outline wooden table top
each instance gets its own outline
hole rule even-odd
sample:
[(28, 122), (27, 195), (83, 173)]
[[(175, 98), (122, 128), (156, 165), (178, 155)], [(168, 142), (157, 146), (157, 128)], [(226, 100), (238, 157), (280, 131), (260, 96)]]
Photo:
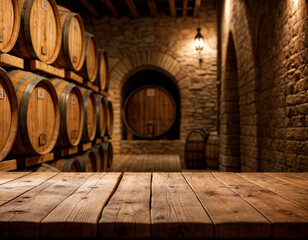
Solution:
[(19, 238), (29, 237), (52, 238), (74, 237), (79, 238), (183, 238), (236, 238), (240, 237), (251, 238), (281, 238), (308, 237), (308, 173), (246, 173), (202, 172), (165, 173), (160, 172), (148, 173), (55, 173), (1, 172), (0, 177), (0, 237)]

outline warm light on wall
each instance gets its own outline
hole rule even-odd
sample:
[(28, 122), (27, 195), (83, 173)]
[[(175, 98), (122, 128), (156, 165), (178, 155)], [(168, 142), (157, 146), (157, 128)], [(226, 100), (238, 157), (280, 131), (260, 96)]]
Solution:
[(202, 29), (198, 27), (197, 29), (197, 33), (195, 37), (195, 47), (197, 51), (202, 51), (203, 47), (203, 37), (200, 32), (201, 30)]

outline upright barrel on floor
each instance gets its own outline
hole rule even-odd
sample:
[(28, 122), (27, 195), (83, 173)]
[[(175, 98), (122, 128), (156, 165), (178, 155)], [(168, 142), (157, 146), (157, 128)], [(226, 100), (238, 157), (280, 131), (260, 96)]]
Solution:
[(25, 155), (26, 154), (45, 154), (50, 152), (55, 145), (58, 137), (60, 124), (60, 115), (58, 98), (54, 87), (48, 79), (30, 72), (19, 70), (13, 70), (8, 72), (9, 75), (14, 85), (18, 100), (19, 126), (15, 143), (11, 154)]
[(54, 77), (51, 81), (56, 90), (58, 98), (60, 110), (60, 131), (57, 143), (57, 146), (62, 147), (69, 147), (78, 145), (81, 140), (84, 122), (84, 109), (83, 98), (80, 89), (76, 85), (63, 80)]
[(86, 45), (85, 34), (85, 29), (81, 18), (79, 14), (71, 12), (63, 7), (58, 6), (61, 24), (62, 38), (61, 48), (57, 59), (55, 63), (59, 67), (77, 71), (81, 69), (83, 65), (85, 58), (85, 49)]
[(109, 71), (109, 67), (107, 55), (105, 51), (106, 50), (100, 49), (98, 51), (98, 72), (95, 80), (95, 84), (102, 90), (106, 92), (108, 92), (110, 81), (110, 79), (109, 75), (110, 75)]
[(58, 56), (61, 45), (61, 25), (58, 11), (55, 0), (19, 0), (19, 4), (21, 11), (21, 22), (19, 34), (17, 41), (12, 51), (13, 54), (23, 58), (32, 59), (34, 58), (46, 63), (49, 64), (54, 62)]
[(19, 36), (20, 22), (20, 10), (18, 0), (1, 0), (0, 9), (0, 14), (1, 18), (0, 25), (0, 53), (6, 53), (10, 51), (14, 46), (17, 40), (18, 34)]
[(98, 50), (97, 43), (96, 39), (94, 35), (86, 32), (86, 51), (85, 60), (82, 68), (78, 73), (83, 77), (91, 82), (94, 82), (96, 78), (98, 70)]
[(0, 67), (0, 125), (0, 161), (4, 159), (10, 151), (13, 146), (15, 139), (17, 131), (18, 125), (18, 110), (17, 97), (14, 88), (13, 84), (10, 79), (5, 70)]
[(189, 168), (195, 169), (204, 168), (206, 167), (206, 143), (208, 138), (208, 134), (201, 129), (194, 129), (187, 135), (185, 145), (185, 159), (186, 167)]
[(154, 86), (148, 85), (139, 88), (135, 90), (125, 99), (122, 113), (122, 117), (125, 125), (127, 129), (135, 135), (141, 138), (151, 139), (156, 138), (162, 136), (168, 132), (173, 125), (175, 121), (176, 117), (176, 105), (174, 100), (171, 94), (165, 89), (159, 86)]
[(94, 138), (96, 133), (97, 121), (96, 102), (94, 93), (91, 90), (79, 87), (83, 96), (84, 112), (84, 119), (83, 132), (81, 141), (86, 142), (92, 141)]

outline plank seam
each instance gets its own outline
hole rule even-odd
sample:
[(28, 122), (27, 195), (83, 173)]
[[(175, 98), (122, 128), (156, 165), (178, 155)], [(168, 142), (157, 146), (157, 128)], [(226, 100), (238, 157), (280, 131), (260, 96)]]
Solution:
[[(270, 235), (272, 239), (273, 237), (273, 223), (270, 218), (269, 218), (260, 210), (251, 203), (244, 198), (239, 194), (232, 189), (226, 184), (217, 177), (216, 176), (214, 172), (211, 172), (211, 173), (214, 177), (215, 178), (223, 184), (233, 192), (246, 202), (259, 212), (265, 219), (269, 221), (271, 227), (271, 231)], [(234, 174), (237, 174), (240, 178), (241, 176), (236, 173)]]
[(182, 171), (181, 174), (185, 181), (188, 185), (192, 191), (195, 195), (201, 205), (205, 212), (208, 216), (212, 223), (213, 227), (213, 237), (215, 237), (216, 233), (215, 223), (214, 221), (206, 209), (198, 195), (194, 190), (193, 188), (187, 180), (185, 176), (186, 175), (183, 175)]
[(12, 182), (13, 181), (21, 178), (27, 176), (33, 172), (28, 172), (30, 173), (27, 173), (24, 175), (18, 177), (10, 180), (6, 182), (1, 183), (0, 185), (1, 185)]
[(153, 238), (153, 233), (152, 226), (153, 228), (152, 217), (152, 186), (153, 172), (151, 172), (150, 187), (150, 191), (149, 206), (149, 215), (151, 224), (150, 233), (150, 238)]
[[(251, 182), (256, 185), (258, 185), (258, 186), (270, 191), (283, 198), (294, 203), (299, 206), (303, 208), (308, 210), (308, 208), (291, 199), (289, 199), (289, 198), (278, 193), (274, 190), (269, 189), (259, 184), (252, 180), (250, 180), (250, 179), (240, 175), (241, 174), (236, 174), (239, 176)], [(265, 175), (268, 176), (270, 176), (272, 178), (277, 179), (269, 175)], [(291, 183), (287, 182), (285, 183), (289, 183), (289, 184)], [(278, 179), (278, 180), (282, 181), (279, 179)], [(295, 184), (294, 187), (296, 187)]]
[[(58, 173), (45, 180), (38, 185), (35, 185), (29, 189), (24, 192), (23, 192), (17, 196), (2, 204), (0, 204), (0, 206), (2, 206), (14, 200), (24, 194), (37, 187), (41, 185), (52, 178), (58, 175), (60, 173)], [(28, 176), (33, 173), (30, 173), (26, 175), (21, 177), (21, 178), (26, 176)], [(20, 178), (16, 178), (19, 179), (20, 179)]]
[(117, 190), (124, 175), (124, 174), (125, 173), (121, 172), (118, 179), (116, 184), (109, 196), (107, 200), (106, 200), (104, 205), (103, 205), (99, 215), (99, 217), (97, 221), (97, 237), (100, 237), (100, 233), (99, 224), (100, 220), (102, 217), (102, 213), (105, 207), (106, 207)]

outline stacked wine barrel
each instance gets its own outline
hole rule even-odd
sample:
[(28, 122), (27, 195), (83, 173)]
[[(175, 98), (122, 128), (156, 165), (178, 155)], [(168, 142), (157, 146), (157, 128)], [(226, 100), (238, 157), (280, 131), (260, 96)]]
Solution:
[(12, 68), (7, 65), (0, 69), (0, 162), (13, 158), (20, 159), (28, 156), (43, 155), (64, 148), (71, 148), (80, 146), (85, 143), (92, 142), (92, 148), (84, 152), (81, 151), (72, 156), (62, 157), (35, 167), (35, 171), (104, 171), (111, 166), (113, 155), (111, 140), (113, 125), (113, 110), (112, 103), (107, 99), (110, 79), (107, 53), (103, 50), (98, 48), (96, 38), (93, 34), (87, 33), (80, 15), (56, 4), (54, 0), (5, 0), (0, 5), (0, 54), (9, 54), (27, 61), (35, 59), (45, 64), (73, 72), (82, 77), (84, 82), (90, 82), (95, 88), (86, 88), (87, 84), (82, 84), (69, 79), (64, 79), (38, 71), (32, 72), (28, 70)]

